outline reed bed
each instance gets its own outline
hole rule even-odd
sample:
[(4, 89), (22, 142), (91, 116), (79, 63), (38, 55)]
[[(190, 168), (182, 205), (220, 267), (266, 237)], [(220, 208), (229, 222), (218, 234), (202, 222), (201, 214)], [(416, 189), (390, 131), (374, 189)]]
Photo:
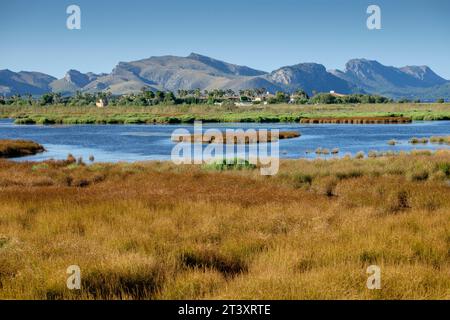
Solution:
[(324, 118), (341, 119), (355, 117), (368, 120), (380, 117), (389, 119), (385, 121), (393, 121), (398, 118), (402, 121), (408, 118), (415, 120), (450, 120), (450, 104), (412, 104), (389, 103), (385, 104), (311, 105), (292, 105), (288, 104), (266, 105), (256, 105), (248, 107), (232, 107), (231, 109), (219, 106), (209, 105), (161, 105), (148, 107), (132, 106), (112, 106), (105, 108), (98, 108), (90, 106), (72, 107), (63, 106), (29, 107), (1, 106), (0, 111), (0, 117), (15, 119), (17, 124), (41, 124), (45, 125), (60, 124), (143, 124), (164, 123), (168, 124), (191, 123), (195, 121), (212, 122), (254, 122), (259, 123), (312, 121), (308, 119)]
[(330, 118), (326, 117), (314, 118), (304, 118), (300, 120), (300, 123), (311, 124), (327, 124), (325, 123), (334, 124), (398, 124), (411, 123), (413, 118), (405, 117), (396, 117), (391, 117), (336, 117)]
[(426, 144), (430, 143), (435, 144), (450, 144), (450, 136), (432, 136), (434, 137), (426, 138), (427, 137), (422, 138), (418, 138), (414, 137), (409, 140), (409, 143), (414, 144)]
[(438, 144), (450, 144), (450, 136), (434, 136), (429, 139), (429, 140), (431, 143)]

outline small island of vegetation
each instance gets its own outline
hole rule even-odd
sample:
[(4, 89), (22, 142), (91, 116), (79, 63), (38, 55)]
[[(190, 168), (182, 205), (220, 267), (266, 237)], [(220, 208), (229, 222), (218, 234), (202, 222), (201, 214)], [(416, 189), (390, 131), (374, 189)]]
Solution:
[(278, 137), (272, 135), (272, 132), (268, 131), (267, 134), (263, 134), (259, 131), (255, 133), (254, 137), (251, 137), (248, 133), (242, 132), (233, 133), (231, 136), (227, 136), (226, 133), (222, 133), (222, 138), (221, 136), (218, 140), (216, 136), (203, 134), (197, 134), (183, 135), (175, 137), (172, 141), (179, 142), (198, 142), (208, 144), (216, 143), (225, 144), (240, 144), (263, 143), (268, 143), (280, 140), (297, 138), (301, 136), (300, 132), (294, 131), (283, 131), (279, 132)]
[(12, 140), (2, 139), (0, 142), (0, 158), (12, 158), (25, 156), (34, 155), (41, 152), (44, 152), (45, 150), (43, 146), (35, 142), (27, 140)]

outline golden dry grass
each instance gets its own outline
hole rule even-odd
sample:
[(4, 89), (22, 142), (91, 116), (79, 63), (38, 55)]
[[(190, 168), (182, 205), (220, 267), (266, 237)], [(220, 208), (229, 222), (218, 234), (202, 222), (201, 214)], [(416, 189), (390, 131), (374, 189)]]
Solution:
[[(17, 163), (0, 160), (0, 298), (53, 299), (309, 299), (450, 299), (450, 153), (441, 151), (431, 155), (421, 154), (364, 159), (302, 160), (282, 161), (279, 175), (272, 177), (259, 176), (259, 170), (248, 170), (216, 172), (197, 166), (176, 166), (166, 162), (126, 164), (95, 164), (87, 166), (73, 162)], [(79, 292), (66, 289), (66, 268), (70, 265), (80, 265), (83, 286)], [(374, 263), (382, 269), (382, 290), (366, 289), (366, 268)]]

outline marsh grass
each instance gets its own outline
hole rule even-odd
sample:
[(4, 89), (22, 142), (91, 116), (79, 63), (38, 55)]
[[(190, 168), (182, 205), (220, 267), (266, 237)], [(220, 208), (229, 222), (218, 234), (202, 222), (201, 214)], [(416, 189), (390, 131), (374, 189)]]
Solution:
[(413, 120), (450, 120), (450, 104), (388, 104), (324, 105), (292, 105), (286, 104), (244, 107), (235, 107), (230, 110), (223, 107), (211, 105), (184, 105), (169, 106), (163, 105), (147, 107), (131, 106), (111, 106), (107, 108), (99, 108), (87, 106), (79, 107), (54, 106), (40, 107), (21, 107), (1, 106), (0, 111), (0, 117), (14, 118), (17, 124), (44, 124), (48, 125), (55, 124), (145, 124), (164, 123), (168, 124), (191, 123), (195, 121), (212, 122), (254, 122), (258, 123), (281, 122), (291, 122), (308, 121), (314, 117), (318, 122), (325, 118), (337, 119), (350, 118), (366, 119), (365, 123), (371, 123), (373, 118), (383, 118), (390, 122), (397, 118), (409, 118)]
[(0, 158), (8, 158), (19, 157), (37, 154), (38, 153), (46, 151), (43, 146), (35, 142), (27, 140), (8, 140), (4, 139), (0, 141)]
[(430, 142), (432, 143), (443, 144), (450, 144), (450, 136), (444, 137), (446, 136), (434, 136), (430, 138)]
[[(326, 299), (450, 299), (450, 187), (450, 154), (447, 150), (428, 154), (401, 154), (362, 159), (282, 160), (278, 176), (262, 177), (257, 170), (206, 170), (201, 166), (178, 166), (165, 162), (78, 165), (74, 159), (36, 163), (16, 163), (0, 159), (0, 298), (9, 299)], [(382, 269), (382, 291), (366, 290), (366, 267), (377, 263)], [(74, 292), (66, 288), (66, 268), (73, 263), (81, 267), (82, 290)], [(81, 188), (77, 180), (89, 181)]]
[(413, 121), (410, 117), (396, 116), (390, 116), (386, 117), (374, 116), (359, 117), (355, 116), (351, 117), (339, 116), (341, 117), (334, 117), (304, 118), (300, 120), (301, 123), (324, 124), (324, 123), (343, 124), (400, 124), (409, 123)]

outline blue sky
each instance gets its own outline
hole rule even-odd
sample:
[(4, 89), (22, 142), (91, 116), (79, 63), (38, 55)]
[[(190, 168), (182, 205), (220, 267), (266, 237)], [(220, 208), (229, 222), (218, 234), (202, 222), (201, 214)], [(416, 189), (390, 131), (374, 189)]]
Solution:
[[(440, 75), (450, 80), (450, 1), (446, 0), (370, 0), (251, 0), (189, 0), (132, 0), (122, 1), (92, 0), (41, 0), (37, 1), (16, 0), (0, 3), (0, 69), (41, 71), (59, 77), (72, 68), (85, 72), (110, 72), (119, 61), (128, 61), (166, 54), (185, 56), (193, 52), (271, 72), (278, 67), (304, 62), (316, 62), (324, 64), (328, 69), (337, 68), (342, 69), (350, 58), (365, 58), (377, 60), (384, 64), (397, 66), (412, 65), (428, 65)], [(66, 25), (66, 7), (72, 4), (80, 5), (82, 15), (82, 30), (67, 30)], [(382, 12), (382, 30), (368, 30), (366, 26), (366, 9), (371, 4), (380, 5)]]

